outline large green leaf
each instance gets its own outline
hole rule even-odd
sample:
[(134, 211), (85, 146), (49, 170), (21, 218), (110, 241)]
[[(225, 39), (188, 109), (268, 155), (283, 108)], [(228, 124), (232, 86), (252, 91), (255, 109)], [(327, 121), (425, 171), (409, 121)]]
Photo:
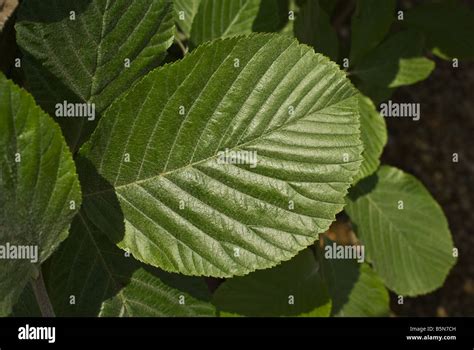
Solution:
[[(72, 158), (62, 136), (59, 128), (48, 115), (37, 106), (31, 96), (8, 80), (0, 72), (0, 247), (0, 315), (7, 315), (30, 279), (37, 274), (39, 265), (46, 260), (66, 237), (69, 224), (81, 202), (80, 188)], [(25, 245), (33, 248), (21, 259), (10, 254), (21, 249), (26, 252)]]
[(213, 302), (221, 313), (225, 315), (260, 316), (313, 316), (326, 317), (330, 315), (331, 309), (331, 301), (328, 295), (327, 288), (322, 279), (319, 265), (310, 249), (306, 249), (293, 259), (274, 268), (255, 272), (246, 276), (229, 279), (220, 286), (213, 295)]
[[(360, 165), (361, 142), (359, 138), (358, 94), (338, 66), (290, 37), (273, 34), (255, 34), (215, 41), (200, 47), (181, 61), (154, 71), (136, 85), (128, 94), (109, 109), (90, 141), (81, 150), (81, 172), (85, 186), (85, 208), (91, 219), (121, 247), (129, 249), (137, 259), (167, 270), (192, 275), (233, 276), (273, 266), (283, 260), (288, 260), (317, 239), (319, 233), (324, 232), (344, 205), (344, 195)], [(256, 164), (237, 164), (224, 158), (225, 150), (245, 156), (257, 156)]]
[(392, 88), (416, 83), (427, 78), (435, 67), (434, 62), (422, 56), (423, 39), (421, 35), (412, 31), (403, 31), (389, 37), (389, 38), (363, 58), (360, 63), (356, 65), (353, 74), (367, 84), (374, 86), (386, 88)]
[[(353, 259), (326, 259), (324, 250), (318, 250), (318, 260), (321, 265), (323, 279), (328, 287), (330, 297), (332, 301), (332, 308), (331, 315), (341, 317), (373, 317), (388, 316), (389, 312), (389, 295), (381, 279), (370, 267), (367, 263), (359, 263)], [(325, 246), (329, 246), (334, 242), (328, 241)]]
[(336, 32), (330, 22), (329, 16), (320, 5), (319, 0), (312, 0), (306, 2), (301, 8), (294, 25), (294, 30), (296, 38), (302, 43), (304, 43), (314, 47), (315, 51), (325, 54), (333, 60), (337, 60), (338, 56), (339, 44)]
[(54, 256), (48, 267), (48, 290), (56, 312), (60, 316), (215, 316), (214, 308), (209, 301), (210, 297), (207, 287), (202, 279), (168, 274), (155, 268), (151, 268), (138, 262), (117, 247), (81, 213), (73, 221), (69, 237)]
[[(161, 62), (173, 40), (174, 29), (173, 18), (173, 4), (167, 0), (144, 0), (131, 2), (127, 0), (101, 0), (87, 1), (65, 0), (29, 0), (22, 3), (16, 28), (18, 42), (25, 56), (23, 66), (26, 73), (29, 87), (39, 104), (51, 115), (55, 115), (56, 104), (66, 101), (70, 103), (94, 103), (96, 116), (93, 122), (84, 117), (66, 118), (62, 117), (58, 118), (68, 143), (73, 150), (89, 137), (101, 115), (115, 99), (127, 90), (134, 82)], [(71, 20), (71, 11), (74, 11), (75, 20)], [(128, 68), (126, 58), (131, 62)]]
[(457, 1), (446, 1), (441, 3), (430, 3), (415, 7), (407, 13), (405, 23), (408, 27), (417, 29), (421, 31), (427, 36), (427, 47), (441, 58), (474, 59), (474, 43), (473, 39), (474, 27), (474, 11)]
[(350, 61), (351, 65), (356, 64), (360, 59), (373, 49), (384, 39), (390, 28), (394, 19), (396, 0), (358, 0), (355, 12), (352, 17), (352, 21)]
[(197, 14), (194, 20), (191, 32), (191, 40), (194, 45), (198, 45), (204, 42), (219, 38), (223, 38), (235, 35), (252, 33), (252, 26), (258, 14), (261, 0), (201, 0)]
[(201, 0), (173, 0), (174, 4), (175, 16), (175, 21), (178, 26), (186, 36), (190, 35), (192, 24), (195, 16), (198, 10)]
[(354, 181), (355, 182), (374, 173), (380, 165), (380, 158), (387, 140), (387, 133), (385, 121), (383, 117), (376, 109), (372, 101), (367, 97), (360, 95), (359, 100), (361, 138), (364, 146), (364, 150), (362, 154), (363, 160), (360, 170)]
[(453, 244), (447, 221), (441, 208), (421, 183), (414, 177), (395, 168), (383, 166), (371, 177), (367, 178), (351, 189), (346, 210), (356, 227), (356, 232), (365, 246), (375, 271), (380, 275), (387, 287), (400, 294), (407, 295), (415, 295), (427, 293), (441, 286), (455, 261), (453, 254)]

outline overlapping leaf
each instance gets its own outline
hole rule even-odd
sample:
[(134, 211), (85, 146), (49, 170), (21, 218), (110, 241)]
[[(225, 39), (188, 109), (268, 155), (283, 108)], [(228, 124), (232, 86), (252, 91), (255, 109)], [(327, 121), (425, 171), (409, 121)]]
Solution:
[(351, 29), (351, 42), (350, 61), (351, 65), (356, 64), (359, 60), (373, 49), (384, 39), (390, 28), (394, 19), (396, 0), (386, 0), (382, 1), (376, 0), (358, 0), (356, 10), (352, 18)]
[(307, 1), (301, 8), (298, 16), (295, 22), (294, 29), (296, 38), (302, 43), (304, 43), (314, 47), (315, 51), (322, 53), (334, 60), (338, 60), (338, 53), (339, 47), (338, 38), (335, 30), (331, 25), (329, 16), (320, 5), (319, 0), (314, 0), (310, 1)]
[[(327, 285), (332, 303), (331, 315), (341, 317), (375, 317), (388, 316), (389, 312), (389, 295), (381, 279), (371, 268), (367, 263), (360, 263), (353, 259), (327, 259), (325, 256), (326, 251), (322, 249), (318, 251), (318, 255), (321, 266), (321, 273), (324, 283)], [(325, 246), (330, 246), (333, 242), (327, 242)]]
[(391, 36), (375, 49), (365, 56), (363, 60), (355, 67), (353, 74), (365, 84), (377, 87), (386, 88), (391, 88), (413, 84), (427, 78), (435, 66), (434, 62), (422, 56), (423, 39), (421, 35), (412, 31), (402, 31)]
[[(344, 194), (360, 166), (361, 143), (359, 139), (358, 95), (344, 74), (336, 65), (306, 46), (299, 45), (295, 39), (271, 34), (256, 34), (248, 37), (235, 37), (201, 46), (181, 61), (154, 71), (138, 83), (126, 96), (111, 107), (88, 144), (81, 151), (81, 172), (85, 190), (85, 208), (90, 218), (121, 247), (130, 250), (137, 259), (164, 269), (191, 275), (231, 276), (273, 266), (294, 256), (324, 232), (344, 205)], [(239, 161), (230, 152), (240, 156)]]
[(380, 275), (387, 287), (400, 294), (407, 295), (415, 295), (427, 293), (441, 286), (455, 261), (453, 254), (453, 244), (447, 221), (442, 210), (422, 184), (415, 178), (395, 168), (383, 166), (372, 176), (362, 181), (352, 189), (345, 209), (356, 226), (356, 232), (365, 246), (375, 271)]
[(289, 0), (260, 0), (260, 7), (252, 26), (252, 32), (278, 32), (283, 30), (286, 26), (289, 21), (288, 17), (289, 11)]
[(191, 34), (191, 41), (194, 47), (204, 42), (219, 38), (224, 38), (237, 35), (248, 34), (252, 32), (276, 32), (282, 29), (288, 21), (288, 0), (202, 0), (193, 24)]
[(191, 41), (196, 46), (204, 42), (219, 38), (223, 38), (235, 35), (251, 33), (253, 24), (258, 14), (261, 0), (201, 0), (197, 15), (195, 17), (191, 32)]
[(284, 263), (274, 268), (255, 272), (246, 276), (232, 278), (223, 283), (216, 291), (213, 297), (213, 302), (222, 315), (259, 316), (299, 316), (326, 317), (330, 315), (331, 309), (331, 303), (326, 286), (322, 278), (320, 268), (311, 250), (306, 249), (290, 261)]
[(383, 117), (376, 109), (372, 101), (368, 98), (360, 94), (359, 101), (361, 133), (361, 138), (364, 146), (364, 150), (362, 154), (363, 160), (360, 170), (354, 181), (355, 182), (374, 173), (380, 165), (380, 158), (387, 140), (387, 133), (385, 121)]
[(472, 38), (474, 31), (474, 11), (458, 1), (446, 1), (439, 3), (428, 3), (415, 7), (407, 13), (405, 23), (409, 28), (413, 28), (423, 32), (427, 39), (426, 44), (437, 56), (447, 59), (451, 58), (466, 59), (474, 59), (474, 42)]
[[(8, 80), (0, 73), (0, 246), (2, 259), (0, 265), (0, 315), (7, 315), (32, 276), (36, 274), (40, 264), (45, 261), (66, 237), (69, 224), (81, 202), (81, 193), (73, 161), (59, 128), (48, 115), (37, 106), (31, 96)], [(22, 256), (11, 256), (13, 252), (23, 250)]]
[(81, 213), (75, 219), (71, 227), (70, 236), (53, 257), (48, 267), (48, 282), (50, 297), (59, 316), (142, 316), (212, 316), (216, 313), (209, 301), (210, 297), (207, 287), (202, 279), (168, 274), (140, 263), (118, 248)]
[(24, 54), (23, 64), (28, 80), (29, 88), (40, 105), (53, 116), (56, 111), (56, 104), (66, 101), (70, 103), (95, 103), (95, 120), (91, 121), (84, 117), (68, 118), (58, 118), (68, 143), (74, 150), (89, 137), (101, 115), (116, 98), (129, 89), (134, 82), (160, 63), (173, 40), (174, 31), (172, 2), (167, 0), (145, 0), (141, 1), (115, 0), (78, 1), (74, 0), (29, 0), (22, 3), (16, 28), (18, 42)]
[(189, 37), (191, 30), (193, 21), (196, 14), (198, 10), (201, 0), (174, 0), (175, 21), (178, 26), (182, 31), (185, 35)]

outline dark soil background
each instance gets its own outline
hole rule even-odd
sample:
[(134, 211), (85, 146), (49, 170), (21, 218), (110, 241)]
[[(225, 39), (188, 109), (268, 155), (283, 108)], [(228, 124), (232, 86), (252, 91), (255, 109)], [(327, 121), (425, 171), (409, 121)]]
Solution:
[[(403, 306), (398, 304), (397, 295), (392, 295), (392, 310), (396, 316), (474, 316), (474, 191), (474, 62), (460, 62), (459, 67), (455, 69), (450, 61), (445, 61), (431, 57), (436, 61), (436, 68), (428, 79), (420, 83), (398, 89), (391, 100), (398, 102), (416, 102), (421, 104), (421, 119), (417, 122), (402, 118), (394, 119), (386, 118), (389, 137), (382, 159), (383, 163), (396, 166), (414, 175), (421, 180), (442, 207), (447, 217), (455, 245), (459, 251), (458, 261), (450, 273), (443, 287), (432, 293), (415, 298), (405, 298)], [(399, 8), (409, 8), (415, 4), (426, 3), (426, 0), (398, 0)], [(462, 2), (474, 10), (474, 0), (463, 0)], [(458, 163), (453, 163), (453, 153), (458, 153), (459, 157)]]
[[(392, 299), (392, 309), (396, 315), (413, 316), (474, 316), (474, 200), (472, 192), (474, 184), (474, 62), (461, 62), (459, 68), (453, 68), (451, 62), (436, 60), (436, 69), (428, 79), (421, 83), (397, 90), (391, 100), (399, 102), (417, 102), (421, 104), (421, 119), (417, 122), (403, 118), (393, 119), (386, 119), (388, 128), (389, 138), (381, 162), (396, 166), (416, 176), (421, 180), (444, 209), (453, 235), (455, 245), (459, 251), (459, 259), (442, 288), (435, 292), (425, 296), (405, 299), (404, 305), (398, 305), (396, 295)], [(453, 153), (459, 153), (459, 163), (453, 163)]]

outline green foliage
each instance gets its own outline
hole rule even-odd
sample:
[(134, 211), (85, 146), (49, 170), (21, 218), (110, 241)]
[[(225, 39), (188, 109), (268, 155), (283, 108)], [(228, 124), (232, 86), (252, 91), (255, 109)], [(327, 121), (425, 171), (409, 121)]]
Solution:
[(174, 0), (174, 7), (175, 23), (186, 36), (190, 36), (191, 29), (194, 18), (198, 10), (201, 0)]
[(416, 178), (395, 168), (383, 166), (371, 177), (364, 180), (351, 189), (346, 210), (355, 226), (355, 230), (366, 248), (374, 269), (381, 277), (387, 287), (399, 294), (406, 295), (417, 295), (427, 293), (439, 287), (443, 282), (456, 260), (453, 255), (453, 245), (447, 221), (441, 208), (425, 188)]
[(191, 41), (196, 46), (204, 42), (219, 38), (223, 38), (235, 35), (251, 33), (254, 21), (258, 14), (261, 0), (223, 0), (219, 1), (211, 0), (201, 0), (199, 8), (192, 27), (191, 36)]
[(172, 3), (166, 0), (144, 0), (131, 2), (127, 0), (101, 0), (87, 1), (65, 0), (27, 0), (21, 7), (16, 27), (18, 43), (24, 55), (24, 67), (28, 80), (28, 86), (38, 103), (51, 115), (55, 114), (56, 104), (65, 101), (72, 103), (95, 103), (96, 120), (90, 121), (85, 118), (58, 118), (67, 142), (74, 151), (90, 136), (100, 117), (114, 100), (129, 89), (131, 85), (163, 60), (167, 49), (172, 43), (174, 31)]
[(329, 316), (331, 309), (331, 303), (326, 286), (322, 280), (319, 265), (310, 249), (306, 249), (293, 259), (274, 268), (256, 272), (246, 276), (233, 278), (223, 283), (214, 294), (213, 300), (221, 315), (233, 316), (237, 315), (248, 316), (287, 316), (322, 317)]
[(191, 36), (191, 42), (196, 46), (210, 40), (229, 37), (237, 35), (248, 34), (252, 32), (276, 32), (282, 29), (288, 21), (288, 0), (201, 0), (199, 8), (192, 27)]
[[(367, 263), (359, 263), (355, 260), (351, 260), (325, 259), (325, 249), (320, 249), (318, 255), (321, 266), (321, 273), (325, 282), (328, 287), (329, 293), (332, 300), (332, 308), (331, 315), (339, 317), (375, 317), (388, 316), (389, 312), (389, 295), (381, 279), (372, 269)], [(333, 243), (330, 241), (326, 243), (325, 247)]]
[(7, 315), (31, 278), (36, 277), (40, 264), (44, 262), (67, 236), (70, 222), (81, 203), (81, 194), (78, 180), (72, 158), (61, 134), (60, 128), (35, 103), (31, 95), (8, 80), (0, 72), (0, 244), (2, 248), (2, 255), (19, 250), (21, 246), (28, 246), (38, 251), (30, 250), (29, 259), (7, 258), (3, 257), (0, 266), (0, 315)]
[(366, 55), (364, 59), (355, 67), (352, 73), (358, 78), (364, 82), (379, 87), (387, 87), (392, 88), (406, 85), (410, 85), (425, 79), (429, 76), (435, 66), (434, 62), (422, 56), (422, 36), (415, 32), (409, 31), (402, 31), (391, 36), (378, 47)]
[[(436, 64), (425, 56), (429, 49), (442, 58), (472, 58), (473, 12), (453, 1), (426, 4), (409, 9), (403, 22), (395, 19), (395, 1), (357, 0), (354, 12), (349, 3), (333, 0), (147, 0), (130, 2), (125, 0), (31, 0), (23, 1), (16, 21), (17, 41), (23, 55), (14, 76), (30, 91), (33, 97), (0, 74), (0, 243), (38, 245), (39, 262), (9, 259), (0, 264), (0, 315), (36, 316), (40, 314), (30, 282), (42, 272), (51, 303), (58, 316), (386, 316), (390, 313), (387, 288), (402, 295), (422, 295), (441, 287), (456, 258), (448, 224), (439, 205), (417, 179), (397, 169), (379, 165), (387, 137), (386, 124), (375, 105), (389, 98), (397, 87), (421, 82), (431, 74)], [(317, 241), (344, 208), (350, 218), (358, 246), (366, 248), (365, 262), (325, 257), (325, 250), (332, 241)], [(94, 104), (96, 119), (56, 117), (58, 102)], [(215, 292), (210, 293), (203, 278), (184, 275), (226, 277)], [(1, 65), (13, 68), (13, 61)]]
[[(91, 219), (105, 231), (121, 248), (130, 250), (137, 259), (172, 272), (220, 277), (229, 277), (272, 266), (283, 260), (287, 260), (317, 239), (318, 233), (324, 232), (344, 205), (344, 195), (360, 165), (359, 155), (361, 151), (357, 116), (358, 94), (335, 64), (285, 36), (256, 34), (251, 36), (219, 40), (200, 47), (181, 61), (150, 73), (125, 96), (112, 106), (99, 125), (91, 140), (81, 151), (80, 173), (84, 175), (85, 209)], [(257, 153), (256, 164), (235, 164), (223, 161), (223, 154), (240, 151), (241, 157)], [(90, 165), (99, 171), (95, 176), (90, 169)], [(240, 249), (240, 257), (234, 257), (235, 249)], [(235, 67), (234, 57), (239, 57), (240, 63)], [(167, 90), (160, 89), (166, 83)]]
[(361, 129), (361, 139), (363, 143), (364, 149), (362, 154), (363, 160), (360, 170), (354, 181), (355, 182), (370, 175), (376, 171), (380, 164), (380, 158), (387, 140), (387, 134), (385, 121), (383, 117), (376, 109), (372, 101), (368, 98), (360, 94), (359, 99), (360, 127)]
[(320, 5), (319, 0), (305, 2), (300, 11), (294, 26), (295, 36), (300, 42), (314, 47), (315, 51), (322, 53), (329, 57), (333, 60), (337, 60), (338, 56), (339, 45), (337, 35), (334, 29), (331, 25), (329, 16)]
[[(58, 316), (99, 316), (103, 317), (120, 316), (212, 316), (216, 313), (210, 303), (207, 288), (203, 280), (187, 277), (168, 274), (140, 263), (127, 253), (119, 249), (108, 240), (105, 234), (95, 227), (81, 212), (73, 222), (69, 237), (54, 256), (48, 268), (48, 288)], [(74, 296), (73, 303), (70, 296)]]
[(422, 32), (426, 38), (426, 47), (431, 50), (439, 57), (446, 59), (454, 58), (461, 59), (474, 59), (474, 42), (472, 37), (474, 32), (474, 11), (457, 1), (446, 1), (439, 3), (426, 3), (420, 6), (414, 8), (407, 13), (406, 20), (406, 25)]
[(351, 48), (350, 55), (350, 59), (351, 65), (355, 64), (369, 52), (375, 48), (384, 38), (388, 32), (394, 19), (396, 0), (386, 0), (382, 1), (376, 0), (358, 0), (356, 10), (352, 18)]

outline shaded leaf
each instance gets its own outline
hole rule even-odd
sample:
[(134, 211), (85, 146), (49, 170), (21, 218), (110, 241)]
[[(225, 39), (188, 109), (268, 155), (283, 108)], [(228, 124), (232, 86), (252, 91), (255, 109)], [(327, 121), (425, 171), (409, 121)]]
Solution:
[[(76, 209), (81, 203), (80, 188), (73, 161), (59, 128), (48, 115), (39, 108), (29, 94), (8, 80), (0, 72), (0, 249), (1, 260), (0, 269), (0, 315), (7, 315), (29, 281), (37, 272), (39, 265), (44, 262), (67, 236), (70, 222), (76, 212), (75, 208), (70, 206), (72, 200)], [(23, 260), (10, 254), (23, 249)]]
[(396, 0), (357, 0), (356, 10), (352, 16), (351, 27), (351, 40), (350, 63), (352, 65), (356, 64), (364, 56), (377, 46), (384, 39), (390, 28), (394, 19)]
[(316, 52), (322, 53), (329, 57), (335, 61), (338, 59), (338, 52), (339, 46), (337, 34), (331, 24), (329, 16), (321, 7), (318, 0), (306, 1), (303, 6), (302, 6), (294, 24), (295, 36), (300, 42), (312, 46)]
[(12, 313), (9, 315), (12, 317), (42, 317), (41, 309), (40, 311), (33, 289), (29, 283), (24, 289), (13, 308)]
[(48, 270), (49, 274), (48, 286), (50, 297), (59, 316), (127, 316), (212, 316), (216, 313), (209, 301), (210, 297), (207, 287), (202, 279), (168, 274), (140, 263), (120, 250), (81, 213), (74, 220), (69, 237), (53, 257)]
[[(16, 28), (18, 42), (24, 54), (23, 64), (27, 77), (29, 88), (40, 105), (51, 115), (55, 115), (57, 104), (66, 101), (70, 103), (95, 103), (95, 119), (90, 121), (83, 117), (57, 117), (66, 139), (72, 150), (76, 150), (92, 133), (101, 115), (116, 98), (129, 89), (132, 84), (162, 61), (173, 40), (174, 28), (172, 2), (165, 0), (147, 0), (131, 2), (127, 0), (96, 0), (92, 1), (60, 0), (43, 1), (39, 0), (29, 0), (22, 3)], [(126, 68), (127, 58), (130, 62), (130, 67)]]
[(311, 250), (307, 249), (302, 252), (291, 260), (271, 269), (255, 272), (246, 276), (229, 279), (220, 286), (213, 295), (213, 302), (221, 313), (228, 316), (260, 316), (264, 317), (275, 316), (310, 316), (325, 317), (329, 316), (331, 309), (331, 302), (329, 298), (327, 288), (320, 275), (320, 268)]
[(252, 26), (252, 32), (277, 32), (283, 30), (286, 26), (289, 21), (288, 19), (289, 11), (289, 0), (261, 0), (259, 10), (255, 19)]
[[(319, 261), (321, 265), (323, 279), (328, 287), (330, 297), (332, 301), (332, 310), (331, 315), (341, 317), (375, 317), (388, 316), (389, 312), (389, 295), (381, 279), (371, 268), (367, 263), (359, 263), (353, 259), (329, 259), (325, 258), (325, 249), (318, 252)], [(329, 239), (325, 246), (333, 244)]]
[(338, 2), (338, 0), (318, 0), (320, 1), (320, 5), (324, 10), (327, 14), (331, 15), (334, 11)]
[(421, 56), (423, 41), (421, 35), (415, 32), (409, 31), (403, 31), (391, 36), (379, 46), (364, 57), (356, 67), (352, 73), (364, 82), (373, 86), (393, 88), (405, 85), (410, 85), (420, 81), (426, 79), (434, 69), (435, 65), (433, 61)]
[(372, 100), (374, 104), (379, 105), (383, 102), (388, 101), (391, 97), (396, 89), (396, 88), (383, 87), (375, 85), (368, 81), (362, 81), (356, 78), (353, 81), (358, 90), (364, 95), (368, 97)]
[(473, 38), (474, 28), (474, 12), (465, 5), (457, 1), (446, 1), (439, 3), (429, 3), (420, 5), (415, 7), (406, 14), (406, 18), (404, 22), (409, 28), (413, 28), (423, 32), (427, 39), (426, 45), (430, 49), (438, 56), (445, 59), (455, 58), (462, 59), (474, 59), (474, 42)]

